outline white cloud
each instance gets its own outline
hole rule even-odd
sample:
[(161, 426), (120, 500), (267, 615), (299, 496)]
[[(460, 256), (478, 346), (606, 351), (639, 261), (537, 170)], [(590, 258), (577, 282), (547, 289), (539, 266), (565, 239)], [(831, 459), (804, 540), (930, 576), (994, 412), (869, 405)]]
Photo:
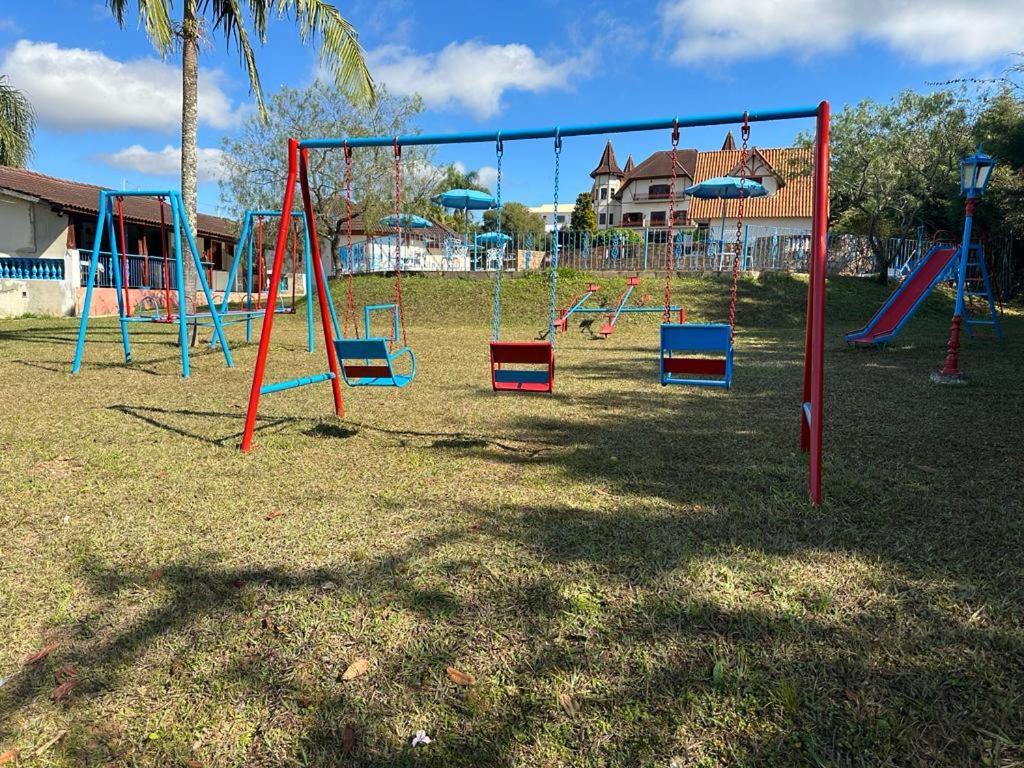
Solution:
[(860, 41), (879, 42), (912, 59), (927, 63), (943, 62), (978, 63), (1024, 49), (1024, 0), (888, 0), (759, 0), (745, 3), (711, 2), (704, 0), (664, 0), (659, 10), (663, 25), (673, 42), (672, 59), (680, 63), (722, 63), (783, 53), (802, 55), (839, 50)]
[[(181, 149), (168, 145), (161, 150), (150, 150), (140, 145), (136, 144), (112, 153), (100, 155), (100, 160), (112, 168), (134, 171), (145, 175), (175, 177), (180, 175)], [(198, 148), (197, 173), (199, 183), (220, 180), (224, 174), (224, 154), (222, 150), (214, 148)]]
[(542, 59), (530, 47), (521, 44), (489, 45), (476, 41), (450, 43), (438, 53), (418, 53), (407, 47), (390, 45), (368, 52), (368, 61), (375, 78), (393, 92), (403, 95), (420, 94), (428, 106), (438, 108), (461, 106), (480, 118), (492, 117), (502, 109), (501, 98), (506, 91), (515, 90), (534, 92), (568, 88), (572, 77), (584, 69), (582, 60), (570, 58), (555, 62)]
[[(64, 131), (135, 128), (171, 131), (179, 129), (181, 113), (181, 70), (154, 58), (123, 61), (115, 60), (98, 51), (75, 48), (63, 48), (54, 43), (20, 40), (4, 56), (0, 64), (0, 70), (8, 74), (13, 85), (27, 91), (41, 124)], [(201, 70), (199, 90), (199, 116), (201, 121), (216, 128), (228, 128), (238, 124), (240, 113), (220, 86), (225, 77), (219, 70)]]
[(495, 191), (497, 176), (497, 168), (490, 166), (481, 166), (477, 171), (479, 183), (492, 191)]

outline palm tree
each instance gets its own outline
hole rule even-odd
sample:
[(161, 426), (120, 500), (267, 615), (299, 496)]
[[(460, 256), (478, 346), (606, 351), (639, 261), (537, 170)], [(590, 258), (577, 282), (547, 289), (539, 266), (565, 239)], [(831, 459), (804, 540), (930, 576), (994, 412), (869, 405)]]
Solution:
[(32, 154), (32, 141), (35, 129), (35, 115), (31, 103), (23, 92), (10, 85), (5, 76), (0, 76), (0, 165), (20, 167), (24, 167)]
[[(263, 94), (252, 41), (253, 36), (260, 44), (266, 41), (268, 21), (272, 13), (292, 16), (297, 26), (301, 42), (317, 42), (321, 62), (339, 85), (357, 101), (373, 102), (375, 90), (355, 28), (342, 16), (335, 6), (323, 0), (182, 0), (180, 21), (171, 19), (173, 0), (137, 0), (139, 18), (151, 42), (161, 55), (168, 56), (180, 46), (182, 62), (181, 192), (190, 226), (195, 230), (196, 218), (198, 96), (198, 64), (200, 43), (209, 27), (224, 38), (228, 46), (236, 48), (249, 77), (250, 86), (261, 114), (266, 115)], [(105, 0), (118, 24), (124, 28), (130, 0)], [(194, 283), (194, 275), (189, 273), (189, 284)], [(282, 151), (279, 147), (267, 151)]]

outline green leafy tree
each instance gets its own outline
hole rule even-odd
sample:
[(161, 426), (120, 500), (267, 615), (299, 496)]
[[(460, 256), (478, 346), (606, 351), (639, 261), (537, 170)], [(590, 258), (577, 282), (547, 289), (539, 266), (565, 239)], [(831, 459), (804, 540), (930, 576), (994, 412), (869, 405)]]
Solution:
[(1024, 102), (1021, 91), (1005, 85), (984, 106), (975, 125), (976, 139), (999, 160), (985, 198), (985, 204), (978, 207), (977, 214), (980, 223), (984, 229), (992, 232), (1003, 231), (1017, 238), (1024, 237)]
[(597, 219), (593, 204), (592, 196), (590, 192), (583, 192), (578, 195), (575, 206), (571, 215), (570, 224), (570, 229), (576, 231), (583, 231), (592, 232), (597, 229)]
[(5, 76), (0, 76), (0, 165), (24, 167), (32, 155), (32, 144), (35, 128), (35, 115), (31, 103), (23, 92), (10, 85)]
[[(335, 6), (324, 0), (184, 0), (177, 4), (170, 0), (136, 0), (137, 13), (148, 38), (163, 57), (180, 51), (182, 67), (181, 193), (189, 222), (194, 230), (196, 221), (199, 52), (202, 40), (218, 35), (232, 48), (236, 49), (245, 69), (261, 115), (265, 115), (263, 92), (252, 42), (266, 43), (270, 19), (289, 15), (296, 25), (301, 43), (317, 45), (321, 63), (332, 76), (336, 85), (357, 101), (372, 102), (375, 90), (355, 28), (340, 13)], [(126, 25), (131, 0), (105, 0), (120, 27)], [(195, 284), (194, 267), (187, 261), (189, 287)], [(267, 150), (281, 152), (283, 148), (267, 146)], [(174, 11), (180, 11), (180, 17), (173, 18)]]
[[(289, 136), (342, 135), (346, 136), (403, 134), (415, 132), (414, 121), (422, 111), (422, 101), (417, 98), (394, 97), (381, 88), (373, 105), (353, 100), (335, 84), (318, 81), (304, 89), (284, 88), (268, 97), (265, 118), (253, 114), (235, 137), (223, 140), (225, 179), (221, 182), (222, 193), (236, 217), (246, 208), (279, 209), (287, 173), (287, 158), (283, 152), (268, 152), (268, 147), (283, 147)], [(342, 151), (314, 151), (309, 153), (311, 196), (319, 234), (330, 243), (335, 270), (339, 269), (339, 252), (347, 233), (345, 161)], [(352, 154), (352, 210), (362, 211), (369, 227), (394, 210), (394, 155), (391, 147), (355, 149)], [(437, 188), (442, 171), (433, 164), (430, 147), (404, 147), (402, 154), (402, 212), (430, 216), (433, 209), (429, 199)]]
[[(532, 211), (522, 203), (511, 201), (503, 204), (501, 218), (501, 228), (503, 232), (516, 236), (524, 238), (532, 234), (534, 242), (538, 244), (542, 242), (545, 234), (544, 220), (542, 216)], [(484, 211), (484, 230), (491, 231), (496, 230), (497, 216), (495, 210)]]
[[(967, 104), (963, 98), (946, 91), (928, 94), (905, 91), (886, 104), (867, 100), (845, 108), (833, 116), (831, 131), (832, 166), (830, 179), (831, 195), (831, 217), (835, 228), (866, 233), (874, 252), (881, 283), (887, 282), (889, 266), (884, 247), (886, 237), (911, 233), (919, 222), (932, 229), (946, 228), (950, 214), (949, 200), (956, 198), (958, 161), (971, 146), (971, 126)], [(797, 140), (809, 147), (813, 137), (804, 134)]]
[(641, 233), (633, 229), (621, 228), (607, 228), (595, 234), (592, 241), (595, 246), (607, 245), (611, 244), (614, 239), (620, 244), (638, 244), (643, 242), (643, 237)]

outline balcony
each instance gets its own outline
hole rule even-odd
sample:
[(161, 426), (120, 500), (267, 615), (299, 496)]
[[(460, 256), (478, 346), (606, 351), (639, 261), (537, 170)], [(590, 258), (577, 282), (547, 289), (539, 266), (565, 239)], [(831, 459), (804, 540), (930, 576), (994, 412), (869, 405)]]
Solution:
[[(670, 190), (663, 192), (637, 192), (633, 194), (632, 199), (635, 202), (664, 201), (673, 199)], [(677, 189), (674, 199), (680, 201), (686, 198), (681, 189)]]

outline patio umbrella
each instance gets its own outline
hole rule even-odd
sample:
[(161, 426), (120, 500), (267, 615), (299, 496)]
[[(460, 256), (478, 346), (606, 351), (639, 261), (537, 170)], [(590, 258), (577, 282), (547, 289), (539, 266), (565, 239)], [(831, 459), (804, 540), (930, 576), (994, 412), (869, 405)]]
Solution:
[(761, 183), (738, 177), (726, 176), (712, 178), (686, 188), (683, 194), (702, 199), (722, 199), (722, 220), (719, 243), (720, 265), (724, 249), (724, 235), (726, 212), (726, 201), (731, 199), (763, 197), (768, 195), (768, 191)]
[(478, 243), (491, 244), (502, 244), (510, 242), (513, 238), (511, 236), (505, 233), (491, 232), (487, 232), (479, 235), (475, 238)]
[(477, 190), (465, 189), (450, 189), (431, 198), (433, 202), (445, 208), (469, 211), (474, 210), (486, 210), (496, 207), (496, 199), (488, 193)]
[(433, 226), (432, 222), (424, 218), (417, 215), (404, 213), (399, 216), (398, 214), (392, 214), (385, 216), (380, 219), (381, 226), (388, 227), (397, 227), (400, 221), (403, 228), (427, 228)]
[(495, 198), (487, 192), (469, 189), (450, 189), (431, 198), (433, 202), (445, 208), (464, 211), (465, 231), (465, 236), (468, 248), (469, 219), (471, 210), (488, 210), (496, 207), (497, 203)]

